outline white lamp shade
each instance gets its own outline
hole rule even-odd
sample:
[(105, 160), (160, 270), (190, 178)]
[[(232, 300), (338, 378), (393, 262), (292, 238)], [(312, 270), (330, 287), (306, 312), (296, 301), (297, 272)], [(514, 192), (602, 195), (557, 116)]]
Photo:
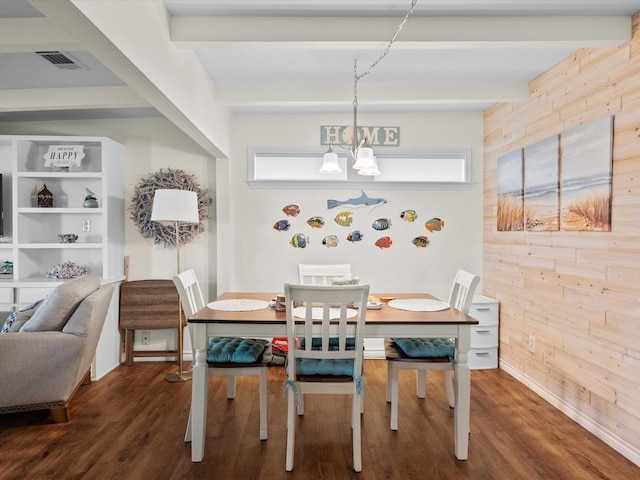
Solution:
[(373, 176), (380, 175), (380, 172), (377, 165), (377, 160), (375, 156), (374, 157), (373, 155), (371, 164), (359, 169), (358, 174), (366, 176)]
[(362, 147), (357, 150), (356, 157), (356, 161), (353, 166), (354, 169), (359, 170), (364, 168), (369, 170), (375, 166), (375, 162), (373, 153), (373, 149), (369, 147)]
[(159, 189), (155, 191), (151, 217), (151, 221), (162, 222), (172, 222), (199, 223), (198, 200), (197, 193), (193, 191), (173, 189)]
[(342, 171), (339, 165), (338, 155), (330, 149), (329, 151), (324, 154), (322, 168), (318, 171), (321, 173), (338, 173)]

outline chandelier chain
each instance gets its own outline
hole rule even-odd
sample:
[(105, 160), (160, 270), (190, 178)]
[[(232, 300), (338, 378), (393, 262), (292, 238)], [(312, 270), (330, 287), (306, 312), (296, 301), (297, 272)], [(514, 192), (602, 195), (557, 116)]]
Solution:
[(358, 75), (357, 70), (357, 59), (354, 63), (354, 106), (357, 106), (357, 85), (359, 81), (366, 76), (386, 57), (395, 41), (408, 20), (413, 14), (417, 0), (412, 0), (409, 12), (405, 16), (401, 23), (400, 23), (391, 39), (382, 53), (371, 65), (366, 71)]

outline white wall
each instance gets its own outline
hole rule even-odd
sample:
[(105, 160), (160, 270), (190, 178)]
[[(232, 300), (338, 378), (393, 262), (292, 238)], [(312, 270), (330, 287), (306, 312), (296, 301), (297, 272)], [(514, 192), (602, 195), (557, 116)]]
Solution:
[[(297, 263), (351, 263), (353, 273), (371, 285), (372, 292), (430, 292), (446, 299), (456, 270), (460, 267), (480, 274), (482, 266), (482, 164), (483, 129), (482, 113), (434, 114), (359, 115), (359, 125), (400, 126), (402, 147), (451, 147), (472, 149), (472, 187), (468, 190), (400, 190), (364, 189), (369, 196), (387, 198), (388, 204), (372, 209), (356, 209), (352, 227), (337, 226), (333, 219), (341, 209), (327, 209), (326, 200), (330, 198), (342, 200), (359, 196), (361, 190), (283, 189), (250, 189), (246, 183), (247, 149), (252, 146), (319, 146), (321, 125), (349, 125), (352, 117), (329, 115), (235, 116), (232, 129), (232, 155), (230, 160), (217, 160), (218, 243), (218, 292), (233, 290), (280, 292), (285, 282), (297, 282)], [(286, 217), (280, 209), (291, 203), (299, 205), (302, 211), (298, 218), (288, 218), (293, 225), (288, 232), (279, 232), (271, 228), (275, 222)], [(288, 242), (297, 231), (310, 235), (310, 244), (306, 249), (293, 248)], [(431, 217), (443, 218), (445, 225), (443, 231), (428, 233), (423, 223)], [(370, 225), (379, 217), (392, 218), (392, 228), (384, 233), (373, 230)], [(398, 215), (405, 209), (415, 209), (420, 216), (414, 224), (405, 223)], [(394, 241), (392, 248), (382, 250), (373, 245), (376, 239), (388, 233)], [(346, 235), (355, 228), (361, 229), (366, 238), (356, 245), (345, 240)], [(427, 235), (432, 243), (425, 249), (416, 248), (410, 241), (417, 235)], [(324, 216), (324, 229), (314, 230), (305, 223), (313, 215)], [(339, 246), (330, 249), (320, 243), (327, 234), (337, 234), (340, 239)]]
[[(209, 177), (216, 179), (212, 172), (215, 168), (214, 161), (186, 135), (164, 118), (122, 120), (102, 120), (75, 122), (63, 121), (12, 123), (0, 123), (0, 133), (11, 135), (58, 135), (103, 136), (111, 138), (125, 146), (125, 208), (129, 208), (134, 188), (141, 178), (162, 168), (180, 168), (201, 178), (201, 188), (209, 188), (211, 195), (216, 189), (209, 186)], [(125, 213), (125, 246), (124, 253), (130, 257), (129, 279), (169, 279), (176, 273), (176, 250), (155, 246), (151, 240), (143, 238), (138, 232), (127, 209)], [(181, 249), (181, 267), (194, 269), (205, 292), (209, 290), (210, 280), (215, 289), (216, 259), (209, 252), (210, 232), (205, 232)], [(150, 346), (135, 345), (135, 349), (159, 349), (174, 348), (177, 338), (176, 330), (152, 331)], [(207, 223), (210, 229), (214, 223), (215, 207), (209, 213), (213, 221)], [(190, 352), (188, 331), (184, 342)], [(136, 331), (136, 344), (141, 341), (141, 333)]]

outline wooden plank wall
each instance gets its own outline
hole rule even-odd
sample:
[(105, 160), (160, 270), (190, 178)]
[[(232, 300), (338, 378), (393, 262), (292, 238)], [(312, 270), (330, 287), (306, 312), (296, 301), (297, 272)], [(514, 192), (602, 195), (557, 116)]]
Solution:
[[(640, 464), (640, 291), (640, 13), (633, 17), (633, 40), (617, 49), (585, 49), (579, 51), (530, 83), (529, 98), (521, 103), (497, 104), (485, 112), (483, 260), (483, 294), (500, 300), (500, 366), (531, 386), (546, 398), (634, 461)], [(497, 214), (496, 164), (499, 156), (584, 123), (614, 114), (613, 186), (611, 232), (497, 232)], [(528, 347), (529, 334), (536, 337), (536, 353), (530, 353)]]

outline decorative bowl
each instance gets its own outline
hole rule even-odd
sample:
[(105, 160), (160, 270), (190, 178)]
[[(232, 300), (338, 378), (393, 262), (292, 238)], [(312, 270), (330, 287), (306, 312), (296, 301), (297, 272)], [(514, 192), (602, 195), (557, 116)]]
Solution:
[(74, 234), (58, 234), (58, 237), (61, 243), (73, 243), (78, 239), (78, 235)]

